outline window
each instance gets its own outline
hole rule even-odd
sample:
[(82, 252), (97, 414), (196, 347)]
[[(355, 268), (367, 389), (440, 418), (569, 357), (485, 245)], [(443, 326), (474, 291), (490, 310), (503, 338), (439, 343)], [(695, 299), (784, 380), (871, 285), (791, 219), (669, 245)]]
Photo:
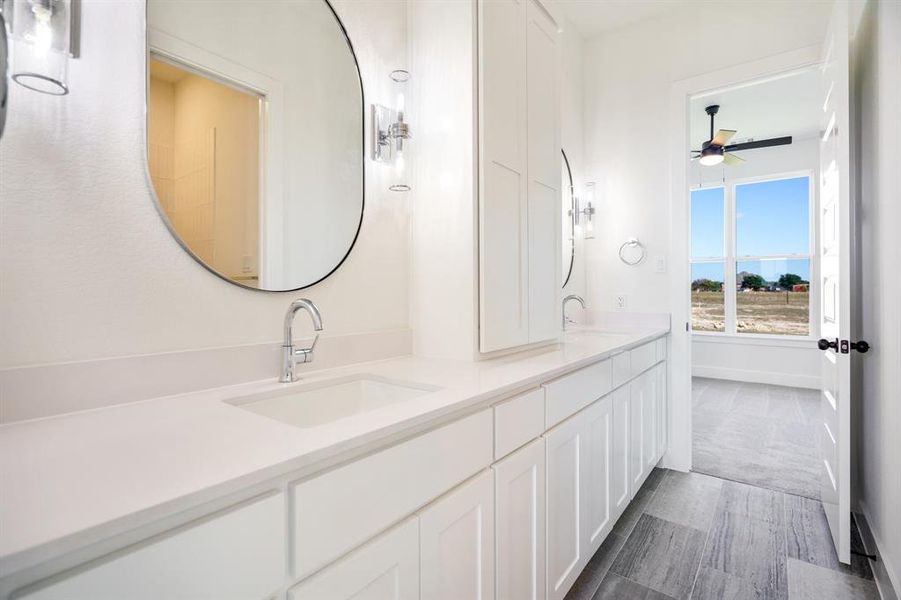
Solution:
[(692, 330), (701, 332), (809, 336), (811, 330), (810, 289), (812, 278), (810, 175), (732, 183), (726, 186), (698, 189), (691, 191), (691, 272)]

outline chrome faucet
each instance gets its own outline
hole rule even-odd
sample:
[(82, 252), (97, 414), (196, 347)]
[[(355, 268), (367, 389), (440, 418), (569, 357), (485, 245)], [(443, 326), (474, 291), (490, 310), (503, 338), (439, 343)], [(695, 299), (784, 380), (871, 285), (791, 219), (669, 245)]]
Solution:
[(566, 329), (567, 319), (565, 311), (567, 303), (572, 300), (578, 301), (584, 310), (585, 308), (585, 304), (584, 299), (580, 296), (573, 294), (567, 296), (563, 299), (562, 306), (562, 311), (563, 315), (562, 320), (562, 327), (564, 331)]
[[(282, 367), (279, 381), (283, 383), (294, 382), (299, 379), (296, 370), (297, 363), (308, 363), (313, 361), (315, 347), (319, 337), (319, 332), (323, 330), (320, 312), (314, 303), (307, 299), (301, 298), (293, 301), (289, 307), (284, 320), (284, 338), (282, 346)], [(310, 313), (316, 335), (310, 348), (295, 349), (293, 343), (293, 323), (295, 315), (301, 309), (305, 310)]]

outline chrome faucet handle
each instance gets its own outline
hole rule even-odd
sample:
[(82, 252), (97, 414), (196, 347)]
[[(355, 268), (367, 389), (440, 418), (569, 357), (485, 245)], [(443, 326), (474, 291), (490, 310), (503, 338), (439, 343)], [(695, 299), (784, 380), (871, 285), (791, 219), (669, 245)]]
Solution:
[(308, 348), (294, 349), (293, 354), (296, 363), (309, 363), (314, 361), (314, 350), (317, 344), (320, 334), (316, 332), (312, 345)]

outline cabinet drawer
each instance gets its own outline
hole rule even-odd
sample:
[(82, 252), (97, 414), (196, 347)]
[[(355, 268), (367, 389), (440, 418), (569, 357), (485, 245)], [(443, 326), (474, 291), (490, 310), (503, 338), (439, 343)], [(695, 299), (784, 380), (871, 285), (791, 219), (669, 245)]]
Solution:
[(630, 352), (626, 351), (615, 355), (611, 358), (613, 375), (613, 387), (618, 387), (627, 382), (631, 379), (631, 367)]
[(655, 342), (656, 348), (656, 359), (658, 362), (666, 360), (667, 355), (666, 348), (667, 350), (666, 337), (657, 339)]
[(541, 388), (521, 395), (494, 406), (495, 431), (494, 450), (495, 461), (503, 457), (541, 435), (544, 430), (545, 408), (545, 390)]
[(651, 342), (635, 348), (630, 351), (631, 371), (632, 378), (648, 369), (656, 363), (656, 343)]
[(544, 385), (546, 392), (546, 428), (548, 429), (600, 398), (612, 389), (612, 366), (610, 360), (604, 360), (553, 381)]
[(278, 492), (169, 534), (164, 534), (128, 549), (115, 557), (20, 597), (29, 600), (65, 600), (80, 599), (103, 600), (142, 600), (215, 598), (241, 600), (266, 598), (278, 591), (284, 580), (285, 543), (284, 528), (284, 495)]
[(491, 463), (493, 454), (492, 439), (492, 412), (485, 410), (392, 447), (362, 458), (332, 471), (293, 486), (294, 577), (301, 578), (322, 567), (409, 514)]

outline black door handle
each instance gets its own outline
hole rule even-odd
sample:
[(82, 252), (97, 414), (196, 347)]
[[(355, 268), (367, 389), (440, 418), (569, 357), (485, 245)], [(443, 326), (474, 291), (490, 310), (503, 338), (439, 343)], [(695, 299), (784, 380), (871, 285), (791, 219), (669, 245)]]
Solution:
[(856, 350), (861, 353), (867, 353), (870, 347), (869, 344), (865, 341), (862, 340), (858, 342), (850, 342), (851, 349)]
[(831, 341), (823, 338), (818, 340), (817, 344), (819, 349), (825, 351), (831, 348), (837, 351), (838, 349), (838, 339)]

